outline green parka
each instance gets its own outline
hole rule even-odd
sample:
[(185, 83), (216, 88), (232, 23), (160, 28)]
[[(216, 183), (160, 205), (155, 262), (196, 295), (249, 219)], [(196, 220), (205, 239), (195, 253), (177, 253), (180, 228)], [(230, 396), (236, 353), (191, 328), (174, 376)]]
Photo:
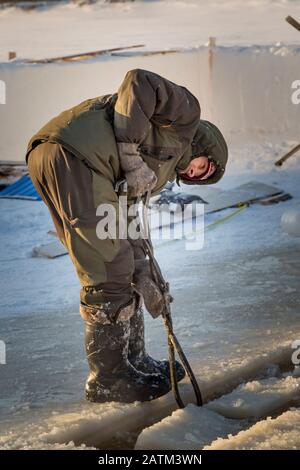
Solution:
[(159, 192), (167, 182), (179, 177), (178, 170), (186, 168), (190, 160), (199, 155), (206, 155), (211, 157), (217, 165), (217, 172), (206, 181), (198, 181), (197, 184), (211, 184), (216, 182), (223, 176), (228, 156), (227, 146), (221, 132), (213, 124), (200, 119), (200, 108), (198, 100), (184, 87), (178, 85), (150, 71), (135, 68), (127, 73), (117, 93), (89, 99), (61, 113), (51, 120), (34, 135), (27, 146), (26, 158), (35, 146), (44, 141), (60, 143), (95, 171), (111, 181), (113, 185), (123, 177), (120, 166), (119, 157), (116, 142), (138, 143), (141, 157), (155, 173), (158, 179), (153, 193)]

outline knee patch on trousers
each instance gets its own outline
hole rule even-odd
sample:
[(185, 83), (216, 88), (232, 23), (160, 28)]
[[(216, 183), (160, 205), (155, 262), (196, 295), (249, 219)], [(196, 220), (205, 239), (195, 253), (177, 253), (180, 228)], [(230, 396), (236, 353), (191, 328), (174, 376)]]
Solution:
[(136, 298), (132, 297), (127, 303), (121, 302), (121, 298), (119, 301), (114, 300), (101, 303), (93, 305), (87, 305), (81, 302), (80, 307), (80, 313), (82, 317), (87, 323), (98, 324), (112, 324), (121, 323), (129, 321), (134, 314), (136, 309)]

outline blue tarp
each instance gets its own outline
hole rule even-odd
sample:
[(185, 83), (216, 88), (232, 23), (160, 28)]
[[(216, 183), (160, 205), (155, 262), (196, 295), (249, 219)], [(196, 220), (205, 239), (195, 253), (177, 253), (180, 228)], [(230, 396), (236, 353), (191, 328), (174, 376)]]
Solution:
[(0, 198), (13, 198), (20, 199), (37, 200), (41, 200), (41, 199), (35, 188), (32, 183), (31, 179), (28, 175), (24, 175), (18, 180), (4, 189), (0, 193)]

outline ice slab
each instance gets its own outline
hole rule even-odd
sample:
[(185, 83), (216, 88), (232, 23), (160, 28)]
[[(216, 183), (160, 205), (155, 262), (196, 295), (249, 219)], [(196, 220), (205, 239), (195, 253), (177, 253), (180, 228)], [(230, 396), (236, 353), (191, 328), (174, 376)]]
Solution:
[(261, 418), (283, 407), (287, 407), (294, 400), (300, 400), (300, 378), (289, 375), (283, 379), (273, 378), (257, 381), (252, 381), (241, 385), (231, 393), (223, 396), (207, 404), (208, 408), (228, 418), (238, 419), (249, 418)]
[(66, 249), (60, 241), (56, 240), (55, 241), (35, 247), (33, 248), (32, 252), (32, 256), (37, 257), (51, 258), (56, 258), (60, 256), (62, 256), (68, 253)]
[(290, 235), (296, 237), (300, 237), (300, 211), (299, 211), (295, 209), (287, 209), (283, 214), (281, 220), (281, 225), (284, 231)]
[[(234, 189), (225, 191), (213, 188), (201, 189), (201, 197), (209, 203), (203, 205), (203, 211), (197, 212), (197, 218), (203, 216), (204, 212), (209, 213), (216, 212), (225, 209), (239, 206), (244, 204), (253, 202), (283, 192), (279, 188), (255, 181), (241, 185)], [(168, 226), (171, 222), (174, 224), (182, 223), (183, 219), (182, 211), (177, 203), (174, 203), (174, 214), (172, 220), (168, 217), (162, 218), (164, 210), (153, 207), (149, 212), (150, 228), (154, 230), (160, 227)], [(51, 258), (55, 258), (67, 254), (67, 250), (58, 240), (33, 248), (33, 256)], [(191, 219), (195, 215), (193, 207), (191, 204), (185, 208), (184, 221)], [(170, 204), (161, 207), (166, 207), (168, 212), (172, 210), (172, 202), (170, 199)], [(174, 192), (174, 195), (179, 194)], [(155, 204), (155, 197), (153, 201)]]
[[(148, 427), (160, 421), (177, 409), (177, 405), (171, 392), (159, 399), (149, 402), (124, 405), (116, 403), (108, 405), (102, 405), (83, 403), (71, 405), (51, 413), (47, 410), (33, 422), (24, 422), (17, 426), (15, 424), (0, 436), (0, 449), (47, 448), (60, 448), (58, 444), (64, 445), (72, 442), (77, 446), (83, 444), (90, 447), (107, 448), (111, 442), (127, 433), (134, 433), (139, 429)], [(205, 402), (227, 393), (244, 381), (249, 380), (272, 364), (284, 365), (290, 362), (290, 341), (286, 345), (248, 360), (238, 366), (226, 371), (222, 370), (214, 375), (206, 382), (200, 382), (200, 386)], [(180, 383), (179, 387), (182, 398), (186, 404), (194, 402), (194, 394), (190, 384)], [(219, 423), (224, 422), (221, 415)], [(217, 433), (214, 437), (221, 436)]]
[(236, 433), (241, 429), (240, 425), (237, 421), (229, 420), (205, 407), (200, 408), (190, 403), (186, 408), (177, 410), (170, 416), (148, 428), (144, 429), (138, 438), (135, 448), (137, 450), (155, 450), (159, 449), (168, 450), (196, 450), (201, 448), (216, 439), (216, 436), (221, 437), (227, 436), (230, 433)]
[(0, 438), (0, 450), (13, 449), (23, 450), (30, 449), (88, 449), (100, 446), (102, 442), (106, 442), (106, 434), (109, 437), (116, 435), (119, 429), (117, 425), (121, 422), (127, 420), (129, 423), (131, 416), (130, 409), (134, 411), (134, 405), (131, 406), (114, 403), (108, 404), (93, 404), (86, 402), (74, 404), (66, 411), (61, 407), (57, 411), (47, 414), (45, 411), (42, 416), (38, 416), (31, 422), (17, 424), (10, 430), (1, 433)]
[(260, 421), (247, 430), (239, 432), (236, 436), (230, 436), (226, 439), (219, 438), (208, 446), (204, 446), (204, 450), (300, 450), (300, 409), (293, 409), (284, 413), (275, 419), (267, 418), (266, 420)]
[[(229, 190), (221, 190), (218, 188), (201, 188), (196, 192), (195, 188), (185, 195), (198, 195), (208, 203), (203, 205), (203, 211), (207, 214), (231, 208), (253, 203), (259, 201), (281, 194), (285, 194), (280, 188), (262, 183), (257, 181), (251, 181)], [(176, 197), (181, 193), (175, 191), (170, 193), (166, 199), (166, 203), (157, 208), (156, 203), (157, 197), (152, 199), (153, 206), (149, 213), (151, 217), (151, 228), (156, 228), (165, 225), (159, 219), (159, 214), (165, 212), (174, 211), (174, 217), (173, 223), (177, 223), (182, 221), (182, 211), (180, 206), (176, 201)], [(194, 215), (191, 204), (185, 207), (185, 220)]]
[(220, 438), (229, 434), (236, 434), (242, 427), (241, 419), (250, 418), (260, 418), (289, 404), (293, 400), (300, 398), (300, 379), (290, 375), (282, 379), (274, 378), (257, 381), (252, 381), (240, 386), (231, 393), (209, 403), (200, 409), (194, 405), (188, 405), (185, 409), (176, 411), (171, 415), (150, 427), (143, 430), (136, 443), (136, 449), (188, 449), (192, 450), (199, 449), (216, 439), (214, 435)]
[(251, 203), (264, 198), (268, 197), (273, 196), (282, 192), (282, 190), (277, 187), (254, 181), (241, 185), (234, 189), (220, 192), (215, 197), (211, 199), (207, 199), (208, 203), (205, 207), (205, 212), (208, 213), (215, 212), (227, 208), (233, 207), (247, 203)]

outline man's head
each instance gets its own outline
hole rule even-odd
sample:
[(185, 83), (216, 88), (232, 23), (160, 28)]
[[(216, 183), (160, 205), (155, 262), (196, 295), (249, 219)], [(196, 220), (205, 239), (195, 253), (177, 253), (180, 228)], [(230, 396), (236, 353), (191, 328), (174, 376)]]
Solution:
[(219, 181), (224, 174), (228, 157), (228, 150), (226, 142), (220, 130), (215, 125), (208, 121), (200, 119), (197, 130), (191, 143), (185, 152), (177, 167), (178, 179), (187, 184), (195, 184), (199, 185), (208, 184), (213, 184)]

